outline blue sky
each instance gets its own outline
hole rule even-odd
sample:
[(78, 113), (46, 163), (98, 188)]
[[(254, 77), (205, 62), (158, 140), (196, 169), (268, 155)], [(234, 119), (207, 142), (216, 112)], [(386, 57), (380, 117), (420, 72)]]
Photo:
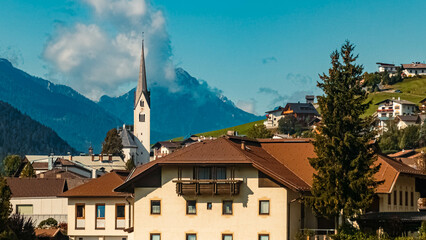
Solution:
[[(236, 1), (154, 0), (146, 4), (150, 6), (138, 16), (144, 21), (149, 21), (153, 24), (127, 24), (132, 21), (124, 12), (118, 13), (111, 9), (95, 9), (102, 0), (69, 1), (65, 0), (31, 1), (2, 0), (0, 11), (0, 54), (13, 60), (21, 68), (31, 74), (69, 85), (93, 99), (102, 94), (118, 95), (130, 89), (136, 82), (136, 77), (132, 80), (110, 81), (102, 82), (95, 77), (100, 75), (96, 72), (89, 76), (96, 91), (77, 87), (82, 84), (76, 80), (87, 75), (76, 75), (84, 69), (80, 65), (69, 71), (64, 68), (58, 55), (64, 56), (67, 49), (55, 50), (54, 46), (75, 30), (77, 23), (100, 27), (106, 35), (113, 35), (123, 31), (130, 37), (130, 28), (139, 33), (144, 28), (155, 26), (156, 16), (161, 12), (161, 31), (146, 31), (148, 47), (151, 52), (153, 73), (157, 64), (171, 64), (183, 68), (195, 77), (207, 81), (210, 86), (219, 89), (239, 106), (252, 112), (260, 114), (272, 107), (290, 101), (302, 101), (306, 93), (320, 94), (315, 85), (319, 73), (329, 70), (329, 54), (347, 39), (356, 44), (360, 62), (367, 71), (376, 71), (375, 62), (381, 61), (399, 64), (426, 60), (426, 32), (422, 30), (426, 17), (426, 1), (420, 0), (395, 1), (389, 0), (362, 1)], [(159, 59), (167, 49), (169, 43), (171, 50), (170, 58)], [(106, 45), (99, 50), (104, 52), (116, 45)], [(86, 66), (101, 67), (91, 62), (84, 61)], [(115, 57), (121, 51), (116, 51), (105, 57)], [(105, 0), (105, 4), (127, 0)], [(161, 41), (165, 44), (154, 44)]]

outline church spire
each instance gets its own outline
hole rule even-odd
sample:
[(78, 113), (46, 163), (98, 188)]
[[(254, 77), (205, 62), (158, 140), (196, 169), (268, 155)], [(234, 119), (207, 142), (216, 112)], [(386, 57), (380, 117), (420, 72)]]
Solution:
[(145, 63), (144, 54), (144, 40), (142, 37), (142, 46), (141, 55), (140, 66), (139, 77), (136, 92), (135, 96), (135, 100), (134, 107), (136, 107), (140, 98), (142, 94), (144, 94), (147, 102), (148, 106), (150, 106), (150, 94), (147, 88), (146, 73)]

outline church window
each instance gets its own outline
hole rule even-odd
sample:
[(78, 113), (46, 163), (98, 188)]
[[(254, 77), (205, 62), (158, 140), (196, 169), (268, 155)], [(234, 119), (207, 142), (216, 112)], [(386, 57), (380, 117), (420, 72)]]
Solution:
[(139, 114), (139, 122), (145, 122), (145, 114)]
[(140, 107), (144, 107), (144, 101), (142, 100), (140, 100)]

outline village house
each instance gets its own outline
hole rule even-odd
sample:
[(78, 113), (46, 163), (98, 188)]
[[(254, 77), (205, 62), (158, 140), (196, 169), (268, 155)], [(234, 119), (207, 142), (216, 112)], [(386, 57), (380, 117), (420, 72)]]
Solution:
[(400, 68), (399, 66), (395, 66), (395, 64), (393, 64), (377, 62), (376, 64), (378, 65), (378, 72), (381, 73), (386, 71), (387, 72), (390, 74), (395, 74), (397, 72), (398, 68)]
[(377, 103), (378, 107), (377, 111), (378, 117), (384, 117), (393, 118), (399, 115), (414, 115), (417, 109), (417, 104), (414, 103), (406, 100), (403, 100), (398, 97), (398, 99), (392, 98), (394, 99), (387, 99)]
[(63, 199), (68, 199), (66, 208), (68, 212), (68, 236), (73, 240), (127, 240), (129, 236), (129, 228), (132, 224), (133, 218), (131, 208), (133, 200), (131, 194), (125, 193), (113, 192), (114, 188), (123, 183), (129, 173), (125, 171), (113, 171), (95, 179), (93, 179), (87, 183), (72, 189), (59, 196)]
[(319, 116), (319, 114), (313, 105), (314, 97), (313, 95), (308, 95), (304, 98), (306, 98), (306, 103), (287, 103), (285, 107), (280, 106), (270, 111), (266, 111), (266, 118), (268, 118), (264, 122), (265, 127), (269, 129), (274, 129), (278, 128), (278, 121), (288, 115), (294, 116), (298, 121), (304, 125), (308, 125), (310, 121)]
[(168, 141), (162, 141), (154, 144), (152, 147), (153, 154), (153, 158), (154, 160), (165, 156), (169, 154), (182, 147), (182, 142)]
[(403, 72), (406, 76), (410, 77), (418, 75), (426, 75), (426, 64), (418, 62), (414, 62), (410, 64), (402, 64), (403, 70), (404, 68)]
[(67, 199), (57, 197), (68, 189), (67, 183), (66, 179), (44, 178), (7, 178), (7, 182), (10, 188), (12, 195), (10, 202), (12, 206), (12, 213), (18, 213), (27, 217), (31, 217), (36, 226), (43, 220), (49, 218), (53, 218), (59, 222), (67, 222)]
[[(206, 142), (196, 143), (176, 151), (166, 156), (137, 167), (115, 191), (134, 195), (133, 209), (135, 218), (131, 227), (134, 239), (167, 239), (171, 238), (192, 239), (218, 238), (237, 239), (248, 239), (262, 237), (262, 239), (293, 239), (300, 229), (322, 229), (322, 234), (334, 227), (332, 222), (315, 216), (310, 208), (304, 205), (302, 199), (309, 191), (312, 184), (314, 170), (309, 163), (309, 157), (316, 157), (310, 139), (275, 140), (271, 139), (261, 139), (255, 140), (239, 137), (229, 136)], [(425, 196), (426, 175), (392, 158), (379, 154), (376, 164), (381, 164), (381, 169), (375, 176), (376, 180), (385, 182), (377, 188), (377, 195), (368, 213), (368, 218), (361, 221), (365, 223), (386, 213), (393, 218), (409, 213), (409, 217), (397, 221), (420, 221), (424, 216), (417, 215), (419, 209), (417, 203), (418, 199)], [(385, 228), (390, 225), (380, 225)]]
[(395, 117), (395, 122), (398, 129), (400, 130), (412, 125), (417, 125), (421, 124), (421, 119), (419, 115), (399, 115)]

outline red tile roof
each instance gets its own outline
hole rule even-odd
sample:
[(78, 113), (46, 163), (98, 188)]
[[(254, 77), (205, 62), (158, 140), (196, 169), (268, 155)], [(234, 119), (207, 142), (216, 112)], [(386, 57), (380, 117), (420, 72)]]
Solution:
[(7, 178), (7, 182), (10, 188), (12, 193), (12, 197), (48, 197), (57, 196), (61, 194), (67, 190), (66, 179), (52, 179), (30, 178)]
[(32, 165), (34, 170), (44, 169), (48, 169), (48, 163), (46, 162), (33, 162)]
[(76, 187), (60, 195), (60, 197), (125, 197), (129, 195), (125, 193), (115, 192), (113, 191), (116, 187), (123, 183), (127, 176), (129, 172), (121, 171), (113, 171), (95, 179), (93, 179), (86, 183)]
[(56, 237), (56, 235), (60, 232), (60, 228), (51, 228), (49, 229), (35, 229), (35, 234), (37, 238), (52, 238)]

